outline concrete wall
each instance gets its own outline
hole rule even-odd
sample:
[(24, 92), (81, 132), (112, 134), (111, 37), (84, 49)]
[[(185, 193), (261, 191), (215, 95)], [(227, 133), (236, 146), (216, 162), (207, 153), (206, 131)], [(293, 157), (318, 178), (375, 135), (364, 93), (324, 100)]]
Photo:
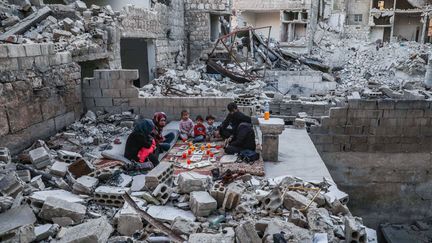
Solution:
[(365, 100), (350, 100), (347, 107), (330, 109), (330, 117), (323, 117), (321, 126), (311, 128), (311, 137), (337, 184), (351, 196), (350, 208), (353, 213), (362, 217), (368, 226), (374, 227), (383, 222), (401, 222), (414, 220), (432, 216), (430, 189), (432, 185), (432, 177), (430, 171), (432, 143), (430, 143), (432, 136), (432, 106), (430, 101), (388, 100), (369, 101)]
[[(346, 5), (347, 21), (347, 25), (355, 25), (359, 24), (363, 26), (367, 26), (369, 22), (369, 18), (370, 6), (371, 3), (370, 0), (347, 0)], [(354, 14), (362, 14), (362, 20), (364, 20), (360, 23), (357, 23), (353, 21), (354, 17), (353, 18)]]
[(410, 14), (400, 14), (396, 13), (395, 16), (395, 20), (393, 32), (393, 36), (396, 37), (400, 37), (401, 39), (405, 39), (411, 41), (417, 41), (416, 36), (417, 31), (420, 31), (418, 32), (418, 36), (419, 40), (421, 38), (422, 26), (420, 13), (412, 15)]
[(189, 55), (189, 61), (192, 62), (200, 57), (203, 51), (213, 47), (213, 44), (210, 40), (210, 14), (221, 15), (231, 15), (231, 0), (185, 0), (185, 17), (186, 37), (189, 45), (187, 48)]
[(318, 118), (322, 116), (328, 116), (330, 108), (335, 106), (335, 104), (326, 101), (316, 102), (309, 102), (303, 101), (291, 100), (289, 101), (272, 101), (270, 104), (270, 111), (272, 115), (289, 116), (296, 117), (299, 112), (306, 112), (310, 116)]
[(168, 116), (169, 120), (178, 120), (183, 109), (188, 110), (193, 118), (198, 115), (206, 116), (211, 114), (219, 120), (223, 119), (227, 113), (226, 108), (228, 103), (233, 102), (233, 98), (203, 97), (162, 97), (140, 98), (138, 89), (133, 86), (133, 80), (138, 78), (138, 70), (95, 70), (94, 74), (94, 78), (86, 78), (83, 82), (83, 98), (85, 109), (96, 111), (105, 111), (111, 113), (117, 113), (125, 111), (132, 111), (136, 114), (140, 114), (146, 117), (151, 118), (156, 111), (164, 111)]
[(72, 55), (68, 52), (55, 53), (53, 44), (29, 44), (27, 45), (0, 45), (0, 147), (7, 147), (14, 153), (29, 146), (37, 139), (49, 137), (73, 122), (81, 115), (82, 110), (81, 101), (80, 66), (72, 62)]
[[(308, 95), (327, 92), (336, 88), (336, 82), (323, 82), (321, 72), (313, 71), (268, 71), (265, 80), (268, 83), (272, 83), (275, 88), (276, 86), (278, 90), (284, 94), (295, 94)], [(271, 90), (274, 90), (273, 86), (268, 88)]]
[(172, 0), (169, 6), (160, 3), (156, 3), (153, 9), (144, 9), (131, 6), (125, 7), (121, 13), (125, 15), (126, 18), (122, 21), (120, 25), (122, 29), (121, 35), (117, 38), (137, 38), (154, 39), (156, 46), (156, 64), (160, 67), (174, 67), (175, 63), (176, 57), (180, 50), (184, 50), (185, 33), (184, 16), (184, 4), (183, 0)]
[[(271, 33), (270, 37), (278, 41), (280, 40), (280, 32), (281, 26), (280, 15), (280, 11), (276, 11), (278, 12), (259, 13), (251, 12), (242, 12), (239, 18), (240, 23), (241, 27), (244, 21), (248, 23), (248, 25), (251, 25), (257, 28), (262, 27), (268, 26), (272, 26)], [(258, 33), (262, 34), (262, 35), (267, 37), (268, 35), (268, 29), (261, 29), (256, 31)]]

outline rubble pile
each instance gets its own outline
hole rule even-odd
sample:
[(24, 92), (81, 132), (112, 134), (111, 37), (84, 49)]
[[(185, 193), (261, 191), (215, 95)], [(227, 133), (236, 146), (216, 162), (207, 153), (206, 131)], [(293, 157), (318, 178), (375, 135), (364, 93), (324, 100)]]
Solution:
[[(338, 190), (334, 184), (325, 180), (316, 184), (289, 176), (273, 179), (266, 179), (228, 171), (221, 173), (214, 172), (212, 176), (199, 174), (195, 172), (183, 172), (175, 177), (172, 163), (163, 162), (147, 173), (131, 168), (126, 161), (102, 158), (98, 152), (107, 148), (102, 142), (112, 141), (130, 131), (133, 121), (131, 114), (105, 115), (88, 112), (83, 118), (70, 126), (68, 130), (58, 134), (45, 143), (40, 141), (12, 161), (9, 151), (5, 148), (0, 149), (0, 239), (5, 242), (29, 242), (33, 241), (54, 242), (76, 242), (88, 240), (96, 242), (154, 241), (158, 240), (181, 239), (190, 242), (368, 242), (376, 242), (374, 231), (365, 227), (360, 218), (352, 216), (347, 206), (348, 195)], [(98, 140), (101, 135), (105, 140)], [(124, 196), (126, 192), (130, 197)]]
[(424, 90), (424, 77), (428, 60), (428, 54), (432, 49), (430, 44), (422, 44), (415, 42), (402, 42), (384, 43), (380, 42), (372, 43), (360, 40), (335, 38), (337, 37), (329, 35), (324, 35), (317, 46), (314, 48), (312, 56), (323, 60), (330, 65), (339, 66), (343, 67), (343, 69), (334, 73), (338, 82), (337, 92), (343, 93), (347, 91), (352, 92), (356, 91), (359, 92), (370, 87), (372, 84), (376, 89), (372, 91), (379, 91), (379, 87), (384, 85), (388, 86), (395, 91), (402, 91), (407, 83), (412, 84), (417, 84), (415, 88)]
[[(0, 40), (9, 43), (55, 43), (55, 50), (58, 52), (67, 50), (71, 52), (73, 57), (91, 54), (96, 54), (101, 55), (106, 54), (109, 45), (113, 43), (116, 23), (122, 20), (120, 12), (114, 12), (109, 5), (102, 7), (93, 4), (89, 9), (85, 3), (81, 1), (76, 1), (68, 5), (54, 4), (50, 5), (36, 4), (31, 5), (29, 1), (15, 1), (18, 3), (28, 3), (29, 8), (11, 4), (0, 4), (0, 8), (5, 10), (0, 17), (1, 24), (0, 29)], [(33, 2), (41, 2), (43, 1), (30, 1)]]
[(230, 78), (223, 77), (219, 74), (211, 74), (207, 73), (205, 65), (192, 67), (187, 70), (177, 70), (171, 69), (166, 71), (163, 75), (144, 86), (140, 90), (140, 97), (161, 96), (213, 96), (236, 97), (242, 94), (249, 94), (259, 96), (262, 94), (262, 89), (266, 84), (262, 81), (258, 80), (252, 83), (242, 84), (236, 83), (231, 81)]

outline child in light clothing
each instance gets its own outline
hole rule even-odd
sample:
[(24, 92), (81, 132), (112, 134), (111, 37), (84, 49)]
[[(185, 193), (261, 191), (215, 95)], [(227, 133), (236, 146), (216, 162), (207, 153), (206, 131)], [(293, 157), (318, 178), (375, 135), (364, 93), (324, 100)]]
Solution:
[(203, 116), (197, 116), (196, 120), (196, 124), (194, 127), (194, 138), (193, 142), (196, 143), (204, 142), (206, 138), (206, 128), (203, 123), (204, 121), (205, 120), (201, 117)]
[(211, 141), (211, 140), (215, 139), (216, 135), (215, 134), (217, 130), (217, 128), (214, 124), (215, 120), (215, 117), (211, 115), (210, 115), (206, 117), (207, 126), (206, 128), (207, 140)]
[(194, 126), (193, 122), (189, 117), (189, 112), (185, 110), (184, 109), (181, 113), (181, 120), (179, 125), (180, 135), (179, 135), (182, 140), (185, 141), (189, 138), (193, 137), (193, 130)]

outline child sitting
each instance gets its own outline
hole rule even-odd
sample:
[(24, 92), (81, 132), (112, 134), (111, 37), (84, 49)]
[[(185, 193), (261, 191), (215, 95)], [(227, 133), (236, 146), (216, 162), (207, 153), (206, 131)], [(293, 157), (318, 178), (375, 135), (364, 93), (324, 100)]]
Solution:
[(204, 142), (206, 137), (206, 128), (203, 123), (204, 119), (203, 120), (202, 116), (197, 116), (196, 120), (196, 124), (194, 127), (194, 138), (193, 142), (195, 143)]
[(216, 133), (217, 127), (214, 125), (215, 119), (216, 118), (211, 115), (210, 115), (206, 117), (207, 125), (206, 129), (207, 139), (210, 140), (214, 139), (216, 137), (215, 135), (215, 131)]
[(179, 135), (181, 139), (182, 139), (184, 143), (188, 138), (192, 137), (193, 128), (194, 126), (193, 122), (189, 117), (189, 112), (185, 110), (184, 109), (181, 113), (181, 120), (179, 125), (180, 135)]

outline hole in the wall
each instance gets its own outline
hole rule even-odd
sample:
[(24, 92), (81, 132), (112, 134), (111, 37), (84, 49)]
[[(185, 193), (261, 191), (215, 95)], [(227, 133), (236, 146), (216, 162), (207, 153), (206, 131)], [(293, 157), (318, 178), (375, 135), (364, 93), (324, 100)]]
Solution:
[(81, 77), (82, 79), (86, 78), (90, 78), (94, 77), (93, 72), (98, 69), (105, 69), (109, 68), (108, 60), (106, 59), (102, 59), (98, 60), (88, 61), (77, 63), (80, 65), (81, 69)]
[(210, 40), (213, 42), (217, 40), (220, 37), (229, 33), (230, 32), (229, 28), (230, 24), (230, 17), (229, 15), (211, 14), (210, 15)]
[(122, 38), (120, 43), (121, 49), (121, 61), (123, 69), (139, 69), (139, 79), (133, 82), (136, 87), (141, 87), (147, 84), (155, 78), (156, 61), (156, 57), (154, 40), (150, 39), (140, 38)]

